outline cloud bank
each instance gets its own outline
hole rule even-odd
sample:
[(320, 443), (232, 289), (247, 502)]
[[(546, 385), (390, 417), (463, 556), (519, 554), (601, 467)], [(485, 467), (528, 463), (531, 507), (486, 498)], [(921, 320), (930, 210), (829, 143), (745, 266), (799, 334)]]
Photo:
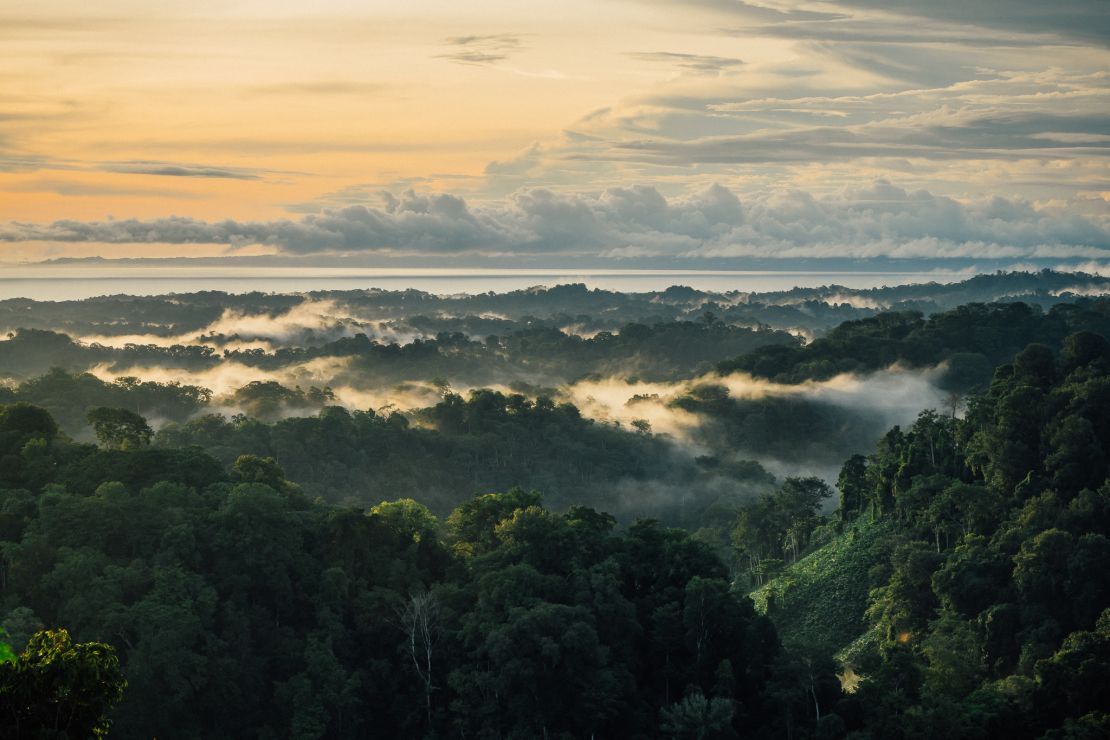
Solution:
[(868, 185), (820, 195), (797, 189), (768, 189), (741, 196), (720, 184), (669, 198), (651, 186), (613, 187), (598, 193), (568, 193), (539, 188), (522, 190), (500, 201), (471, 203), (453, 194), (386, 193), (377, 205), (353, 205), (308, 215), (296, 220), (210, 222), (184, 217), (95, 221), (60, 220), (48, 224), (10, 223), (0, 227), (0, 242), (218, 244), (234, 248), (263, 244), (291, 254), (374, 253), (425, 255), (566, 255), (589, 259), (685, 258), (881, 258), (1097, 259), (1110, 257), (1110, 210), (1102, 197), (1043, 203), (997, 196), (962, 202), (924, 190), (907, 190), (882, 179)]

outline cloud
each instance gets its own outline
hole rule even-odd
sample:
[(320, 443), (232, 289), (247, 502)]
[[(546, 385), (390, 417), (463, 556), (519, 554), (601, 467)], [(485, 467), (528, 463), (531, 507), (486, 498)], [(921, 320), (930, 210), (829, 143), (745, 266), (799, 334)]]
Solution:
[(96, 16), (91, 14), (67, 14), (66, 17), (54, 16), (47, 17), (34, 15), (30, 13), (25, 15), (6, 14), (0, 17), (0, 35), (26, 39), (28, 35), (40, 36), (45, 35), (79, 33), (87, 34), (100, 32), (110, 29), (125, 29), (138, 24), (137, 18)]
[(121, 196), (156, 197), (189, 200), (194, 200), (202, 198), (201, 194), (180, 190), (131, 187), (124, 187), (108, 183), (61, 180), (63, 179), (38, 178), (5, 186), (7, 190), (13, 192), (47, 192), (72, 197), (92, 197)]
[(100, 167), (105, 171), (116, 173), (174, 177), (251, 180), (261, 179), (257, 173), (249, 170), (199, 165), (185, 165), (165, 162), (149, 161), (127, 161), (129, 162), (106, 163)]
[[(997, 72), (980, 79), (932, 88), (920, 88), (860, 95), (775, 97), (750, 97), (729, 101), (706, 101), (705, 106), (712, 114), (732, 118), (736, 133), (688, 137), (681, 130), (608, 116), (592, 126), (606, 136), (610, 156), (674, 165), (827, 162), (879, 157), (921, 158), (926, 160), (1103, 157), (1110, 155), (1106, 111), (1110, 101), (1110, 74), (1067, 74), (1057, 69), (1037, 73)], [(660, 99), (645, 101), (657, 107), (672, 107), (682, 102)], [(654, 128), (657, 134), (647, 139), (642, 133)]]
[(471, 211), (464, 199), (448, 194), (420, 194), (410, 191), (398, 197), (386, 193), (382, 207), (352, 206), (308, 215), (297, 221), (287, 220), (248, 222), (229, 220), (209, 222), (187, 217), (171, 217), (149, 220), (130, 219), (93, 222), (62, 220), (43, 225), (14, 223), (0, 231), (0, 241), (104, 242), (111, 243), (224, 244), (235, 247), (257, 244), (278, 246), (288, 251), (305, 253), (335, 251), (396, 250), (418, 252), (455, 252), (518, 243), (524, 237), (506, 232), (512, 225), (498, 220), (493, 213)]
[(672, 258), (681, 260), (754, 258), (1103, 259), (1110, 255), (1110, 215), (1103, 200), (1081, 199), (1046, 205), (995, 196), (963, 202), (922, 189), (909, 190), (881, 179), (866, 186), (845, 188), (822, 196), (792, 188), (762, 189), (741, 197), (721, 184), (668, 198), (651, 186), (613, 187), (598, 193), (565, 193), (539, 188), (521, 190), (506, 199), (472, 204), (455, 194), (387, 193), (379, 206), (354, 205), (305, 216), (298, 220), (208, 222), (182, 217), (87, 222), (68, 220), (45, 224), (13, 223), (0, 227), (0, 242), (77, 242), (266, 245), (297, 254), (374, 252), (423, 255), (572, 255), (587, 263), (592, 259)]
[(1105, 47), (1110, 41), (1110, 5), (1098, 0), (1062, 0), (1048, 4), (1038, 0), (935, 0), (924, 2), (917, 0), (837, 0), (837, 4), (847, 9), (876, 10), (955, 24), (962, 24), (1025, 33), (1052, 33), (1096, 43)]
[[(989, 111), (941, 110), (914, 126), (906, 119), (851, 126), (813, 126), (786, 131), (705, 137), (686, 141), (644, 139), (619, 142), (614, 146), (617, 152), (659, 163), (675, 165), (776, 163), (845, 161), (868, 157), (944, 159), (1009, 159), (1017, 156), (1035, 159), (1043, 159), (1082, 148), (1087, 156), (1110, 157), (1110, 143), (1083, 130), (1102, 125), (1101, 119), (1079, 115)], [(1054, 131), (1073, 137), (1070, 141), (1047, 135)]]
[(375, 339), (411, 342), (417, 335), (410, 331), (399, 331), (384, 321), (352, 315), (350, 309), (332, 300), (307, 299), (280, 313), (225, 309), (219, 318), (203, 327), (180, 334), (138, 334), (116, 335), (91, 334), (78, 337), (82, 342), (122, 348), (129, 344), (151, 344), (162, 347), (181, 345), (204, 345), (218, 350), (260, 347), (269, 351), (280, 345), (304, 345), (363, 334)]
[(145, 381), (192, 384), (209, 389), (218, 396), (222, 396), (255, 381), (275, 381), (292, 388), (297, 385), (322, 387), (344, 370), (349, 363), (349, 358), (325, 357), (286, 366), (276, 370), (268, 370), (230, 360), (223, 360), (219, 364), (201, 370), (171, 367), (103, 364), (89, 369), (90, 373), (106, 381), (125, 376), (141, 377)]
[(274, 171), (251, 168), (239, 168), (145, 160), (110, 161), (102, 162), (84, 162), (76, 160), (64, 160), (35, 155), (0, 150), (0, 172), (27, 172), (44, 170), (59, 171), (86, 171), (184, 178), (252, 180), (261, 180), (263, 175)]
[(751, 21), (784, 23), (812, 20), (832, 20), (844, 17), (841, 13), (804, 10), (774, 8), (764, 4), (753, 4), (737, 0), (644, 0), (647, 4), (660, 5), (680, 5), (685, 9), (695, 7)]
[(443, 42), (452, 50), (437, 56), (459, 64), (476, 65), (486, 65), (505, 60), (514, 52), (518, 51), (522, 46), (520, 37), (513, 34), (493, 34), (489, 35), (472, 35), (449, 37)]
[[(1110, 173), (1110, 74), (1103, 70), (1050, 68), (1031, 71), (957, 68), (945, 63), (935, 75), (944, 78), (952, 71), (975, 77), (921, 81), (814, 89), (826, 78), (791, 80), (756, 64), (745, 67), (742, 83), (733, 76), (679, 76), (653, 93), (598, 110), (580, 119), (560, 141), (544, 142), (528, 155), (527, 182), (567, 187), (588, 178), (597, 187), (623, 182), (702, 183), (719, 178), (751, 187), (776, 183), (810, 189), (833, 188), (882, 176), (962, 197), (978, 192), (1047, 199), (1103, 190)], [(522, 177), (488, 173), (503, 192), (523, 184)], [(766, 89), (751, 89), (753, 78), (763, 79)], [(938, 69), (924, 61), (914, 69)]]
[[(1061, 18), (1048, 19), (1054, 8), (1019, 0), (1015, 19), (1007, 20), (1009, 3), (884, 3), (867, 1), (820, 4), (821, 14), (785, 9), (788, 3), (749, 4), (730, 0), (703, 0), (681, 6), (698, 8), (704, 48), (724, 59), (744, 57), (743, 74), (716, 74), (685, 69), (638, 95), (634, 92), (571, 124), (561, 141), (543, 141), (541, 155), (530, 160), (527, 179), (559, 186), (586, 180), (599, 186), (630, 180), (668, 182), (744, 177), (805, 186), (819, 178), (839, 184), (913, 170), (915, 184), (955, 193), (990, 191), (1046, 198), (1082, 189), (1100, 189), (1110, 173), (1110, 78), (1107, 52), (1084, 35), (1067, 32), (1093, 3), (1064, 2)], [(678, 66), (679, 54), (648, 52), (637, 58)], [(643, 0), (678, 14), (674, 0)], [(1097, 29), (1110, 7), (1104, 3), (1091, 25)], [(706, 23), (706, 11), (727, 20)], [(827, 165), (840, 166), (832, 179)]]
[(820, 26), (826, 26), (829, 37), (835, 38), (842, 27), (862, 24), (885, 25), (893, 31), (903, 29), (897, 36), (915, 44), (913, 34), (903, 32), (905, 28), (912, 27), (918, 40), (930, 38), (931, 32), (938, 27), (978, 29), (980, 37), (987, 42), (1000, 38), (1000, 34), (1048, 34), (1106, 45), (1110, 37), (1110, 7), (1098, 0), (1068, 0), (1047, 4), (1039, 0), (872, 0), (837, 0), (822, 4), (822, 11), (780, 8), (734, 0), (641, 0), (651, 5), (677, 5), (685, 10), (694, 7), (748, 24), (762, 33), (792, 35), (800, 32), (813, 37), (821, 36)]
[(486, 175), (503, 176), (512, 176), (525, 175), (542, 160), (542, 147), (536, 142), (527, 149), (505, 160), (496, 160), (487, 164), (484, 171)]
[[(739, 373), (723, 376), (709, 375), (673, 383), (649, 383), (614, 377), (582, 381), (559, 388), (560, 396), (576, 405), (587, 418), (630, 426), (637, 420), (647, 421), (654, 433), (664, 434), (691, 454), (720, 454), (725, 446), (740, 459), (755, 459), (777, 475), (817, 474), (833, 482), (846, 452), (841, 445), (853, 445), (846, 437), (831, 441), (814, 439), (792, 448), (781, 459), (737, 446), (737, 441), (722, 433), (713, 416), (685, 410), (673, 402), (703, 384), (723, 386), (737, 404), (769, 398), (789, 399), (845, 409), (854, 419), (841, 430), (852, 437), (862, 434), (875, 440), (892, 425), (910, 424), (923, 408), (944, 409), (948, 396), (934, 384), (943, 367), (908, 370), (897, 366), (864, 375), (842, 374), (825, 381), (809, 381), (794, 385), (780, 384)], [(866, 452), (866, 445), (854, 451)]]
[(736, 58), (684, 53), (668, 52), (634, 52), (626, 55), (642, 61), (662, 63), (677, 67), (682, 70), (696, 74), (711, 74), (720, 75), (745, 63), (740, 59)]
[[(0, 150), (0, 173), (31, 172), (47, 169), (63, 169), (45, 157), (4, 151)], [(4, 143), (0, 138), (0, 144)]]
[[(758, 36), (817, 42), (825, 44), (874, 44), (907, 46), (972, 45), (982, 48), (999, 47), (1005, 48), (1036, 47), (1051, 45), (1067, 45), (1074, 42), (1032, 34), (1001, 34), (989, 30), (961, 25), (933, 24), (908, 27), (904, 18), (893, 24), (891, 17), (867, 19), (845, 17), (832, 22), (822, 21), (774, 25), (752, 26), (724, 29), (730, 35), (750, 37)], [(905, 49), (896, 50), (904, 55)]]

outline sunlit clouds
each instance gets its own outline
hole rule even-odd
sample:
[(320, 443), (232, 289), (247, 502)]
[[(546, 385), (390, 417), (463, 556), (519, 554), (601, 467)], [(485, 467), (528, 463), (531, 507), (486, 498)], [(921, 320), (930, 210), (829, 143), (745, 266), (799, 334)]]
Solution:
[[(330, 0), (309, 6), (283, 2), (142, 4), (116, 0), (93, 5), (56, 1), (9, 5), (0, 18), (0, 239), (0, 262), (63, 256), (159, 256), (259, 252), (498, 256), (541, 255), (555, 262), (654, 257), (678, 262), (759, 257), (945, 258), (972, 255), (1019, 259), (1066, 258), (1106, 264), (1110, 183), (1110, 6), (1094, 0), (1045, 5), (1032, 2), (771, 2), (632, 0), (532, 4), (416, 2), (399, 6)], [(714, 215), (694, 204), (712, 192), (727, 193)]]
[(611, 187), (598, 194), (571, 193), (539, 188), (521, 190), (499, 201), (468, 200), (450, 193), (381, 193), (372, 204), (329, 208), (303, 216), (263, 221), (206, 221), (185, 217), (91, 221), (69, 219), (45, 223), (15, 222), (0, 226), (0, 242), (141, 244), (176, 244), (186, 253), (195, 246), (222, 244), (231, 252), (261, 244), (289, 254), (347, 253), (422, 256), (439, 255), (561, 256), (589, 264), (592, 259), (804, 258), (1003, 259), (1098, 259), (1110, 244), (1110, 214), (1101, 200), (1076, 198), (1060, 203), (1039, 203), (996, 196), (961, 201), (924, 190), (908, 191), (881, 179), (866, 185), (821, 195), (793, 189), (758, 190), (742, 200), (737, 193), (719, 184), (669, 198), (650, 186)]

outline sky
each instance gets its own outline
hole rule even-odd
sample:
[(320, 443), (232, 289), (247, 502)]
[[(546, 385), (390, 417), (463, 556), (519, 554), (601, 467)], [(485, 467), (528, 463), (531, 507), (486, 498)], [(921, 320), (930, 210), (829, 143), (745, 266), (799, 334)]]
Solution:
[(837, 0), (833, 2), (706, 0), (359, 1), (107, 0), (0, 1), (0, 264), (83, 257), (238, 257), (255, 255), (332, 264), (595, 265), (721, 267), (820, 260), (950, 264), (955, 261), (1110, 270), (1110, 3), (1106, 0)]

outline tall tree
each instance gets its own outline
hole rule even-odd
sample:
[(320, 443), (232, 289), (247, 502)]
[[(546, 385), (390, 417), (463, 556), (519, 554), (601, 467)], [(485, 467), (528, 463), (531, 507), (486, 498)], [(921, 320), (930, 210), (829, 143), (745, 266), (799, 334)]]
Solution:
[(131, 449), (149, 445), (153, 437), (153, 431), (144, 418), (138, 414), (127, 409), (119, 408), (98, 407), (89, 411), (87, 418), (102, 446), (115, 450)]

